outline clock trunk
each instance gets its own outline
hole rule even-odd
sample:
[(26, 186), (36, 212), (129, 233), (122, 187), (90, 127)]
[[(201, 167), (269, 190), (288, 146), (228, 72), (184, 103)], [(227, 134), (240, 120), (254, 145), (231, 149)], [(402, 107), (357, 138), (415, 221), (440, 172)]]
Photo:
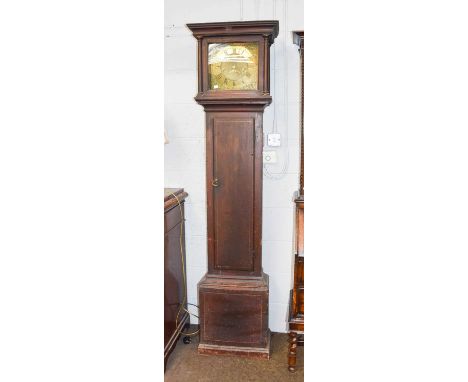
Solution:
[(208, 270), (209, 274), (228, 275), (261, 276), (261, 217), (262, 191), (262, 113), (256, 112), (207, 112), (206, 117), (207, 186), (208, 248)]

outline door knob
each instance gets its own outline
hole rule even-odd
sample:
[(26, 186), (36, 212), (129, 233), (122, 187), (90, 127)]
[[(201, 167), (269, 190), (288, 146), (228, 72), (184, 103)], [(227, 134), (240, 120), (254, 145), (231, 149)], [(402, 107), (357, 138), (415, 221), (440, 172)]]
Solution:
[(219, 186), (219, 182), (218, 178), (215, 178), (212, 182), (212, 186), (214, 187), (218, 187)]

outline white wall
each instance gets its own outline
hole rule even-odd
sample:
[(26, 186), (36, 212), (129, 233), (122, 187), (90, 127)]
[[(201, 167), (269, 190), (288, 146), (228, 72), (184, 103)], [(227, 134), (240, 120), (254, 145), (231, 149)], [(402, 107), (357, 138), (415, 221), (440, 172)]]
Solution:
[(185, 25), (191, 22), (203, 22), (253, 20), (279, 20), (280, 32), (272, 48), (271, 83), (273, 102), (264, 112), (264, 132), (272, 132), (274, 113), (276, 107), (277, 130), (281, 133), (282, 146), (277, 148), (278, 164), (268, 165), (268, 172), (279, 174), (287, 163), (283, 176), (273, 175), (276, 179), (271, 179), (264, 173), (263, 210), (263, 269), (270, 277), (270, 309), (269, 324), (272, 331), (285, 332), (288, 300), (292, 281), (293, 251), (293, 229), (294, 205), (291, 198), (298, 188), (299, 150), (299, 55), (296, 47), (292, 42), (292, 30), (303, 30), (303, 0), (165, 0), (165, 127), (170, 142), (165, 147), (165, 187), (183, 187), (189, 194), (186, 203), (186, 242), (188, 293), (189, 302), (197, 304), (197, 284), (207, 269), (205, 173), (205, 115), (202, 107), (193, 100), (197, 91), (196, 40)]

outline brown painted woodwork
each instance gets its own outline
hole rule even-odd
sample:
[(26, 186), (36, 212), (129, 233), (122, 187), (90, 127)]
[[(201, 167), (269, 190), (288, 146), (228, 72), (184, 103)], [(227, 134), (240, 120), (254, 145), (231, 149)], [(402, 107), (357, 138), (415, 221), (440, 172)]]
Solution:
[[(263, 112), (265, 107), (271, 103), (270, 88), (270, 46), (278, 34), (278, 21), (254, 21), (193, 24), (187, 25), (198, 42), (198, 93), (194, 99), (205, 108), (206, 116), (206, 171), (208, 250), (208, 272), (198, 284), (200, 315), (200, 344), (198, 349), (200, 354), (231, 354), (242, 356), (270, 358), (270, 332), (268, 328), (268, 307), (269, 289), (268, 276), (262, 271), (262, 188)], [(225, 42), (257, 42), (259, 47), (258, 86), (257, 90), (210, 90), (208, 80), (208, 44)]]
[[(296, 365), (296, 348), (298, 343), (303, 345), (304, 321), (304, 31), (293, 32), (293, 42), (299, 46), (300, 60), (301, 96), (300, 142), (300, 165), (299, 188), (295, 195), (295, 249), (296, 251), (294, 261), (294, 279), (293, 288), (290, 292), (289, 313), (288, 324), (290, 339), (290, 343), (288, 357), (288, 370), (294, 373)], [(298, 339), (300, 333), (301, 340)]]
[[(182, 216), (184, 216), (184, 201), (188, 194), (181, 189), (172, 189), (166, 188), (164, 198), (164, 302), (164, 364), (166, 365), (168, 357), (174, 348), (181, 331), (184, 326), (188, 326), (190, 322), (189, 316), (186, 312), (182, 311), (179, 316), (178, 322), (176, 324), (176, 317), (185, 294), (182, 270), (182, 262), (180, 250), (180, 234), (184, 232), (184, 220), (181, 216), (181, 211), (179, 207), (179, 203), (172, 193), (176, 195), (181, 204)], [(183, 253), (185, 262), (185, 237), (182, 236)]]

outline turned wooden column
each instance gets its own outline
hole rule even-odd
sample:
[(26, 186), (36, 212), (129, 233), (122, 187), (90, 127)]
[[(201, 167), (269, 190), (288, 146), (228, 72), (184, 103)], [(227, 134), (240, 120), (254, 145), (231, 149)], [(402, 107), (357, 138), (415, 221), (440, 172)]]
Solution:
[(299, 188), (294, 196), (295, 210), (295, 243), (293, 288), (290, 292), (289, 313), (288, 326), (289, 330), (290, 342), (288, 356), (288, 365), (289, 371), (294, 372), (296, 365), (296, 349), (298, 344), (303, 344), (304, 332), (304, 32), (302, 31), (293, 32), (293, 42), (298, 45), (300, 56), (300, 76), (301, 90), (300, 94), (301, 104), (300, 135), (300, 165)]

